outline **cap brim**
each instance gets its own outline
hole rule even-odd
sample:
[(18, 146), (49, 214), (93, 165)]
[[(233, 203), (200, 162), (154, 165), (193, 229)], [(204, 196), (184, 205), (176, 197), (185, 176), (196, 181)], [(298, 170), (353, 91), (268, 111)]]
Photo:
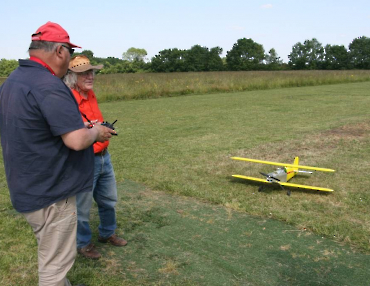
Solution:
[(69, 44), (71, 48), (83, 48), (81, 47), (71, 43), (67, 43)]

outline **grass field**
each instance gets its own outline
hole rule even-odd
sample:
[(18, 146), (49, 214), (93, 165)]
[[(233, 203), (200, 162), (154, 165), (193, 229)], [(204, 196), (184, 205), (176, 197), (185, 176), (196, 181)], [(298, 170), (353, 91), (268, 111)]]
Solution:
[(100, 102), (107, 101), (169, 97), (182, 95), (199, 94), (259, 90), (263, 90), (292, 87), (313, 86), (328, 84), (348, 83), (370, 81), (370, 70), (364, 70), (322, 71), (302, 70), (304, 71), (250, 71), (228, 72), (204, 72), (182, 73), (152, 73), (130, 74), (98, 75), (96, 79), (95, 92), (99, 96)]
[[(144, 101), (133, 101), (120, 104), (112, 103), (104, 104), (106, 118), (110, 120), (118, 119), (117, 129), (121, 136), (111, 144), (115, 167), (122, 171), (116, 176), (120, 181), (125, 178), (142, 183), (153, 189), (199, 198), (251, 214), (275, 218), (316, 232), (320, 234), (353, 244), (365, 250), (370, 250), (369, 239), (370, 222), (367, 210), (368, 195), (369, 139), (370, 122), (368, 116), (369, 97), (368, 92), (370, 83), (360, 83), (301, 88), (283, 89), (226, 94), (216, 94)], [(311, 177), (296, 177), (294, 182), (333, 188), (336, 192), (330, 195), (297, 190), (290, 198), (277, 189), (253, 196), (256, 189), (255, 185), (230, 179), (233, 173), (258, 176), (258, 171), (270, 171), (273, 167), (233, 161), (230, 156), (239, 156), (273, 161), (292, 162), (295, 156), (300, 156), (301, 164), (337, 169), (335, 174), (316, 173)]]
[[(116, 125), (119, 135), (111, 140), (110, 148), (120, 192), (120, 202), (117, 207), (119, 222), (119, 233), (125, 233), (131, 244), (122, 250), (99, 245), (105, 257), (97, 263), (78, 258), (71, 273), (72, 281), (96, 285), (362, 285), (369, 285), (370, 224), (368, 184), (368, 173), (370, 158), (369, 82), (360, 82), (295, 88), (283, 88), (243, 92), (208, 94), (140, 101), (107, 102), (100, 105), (106, 120), (111, 122), (118, 118)], [(1, 285), (34, 285), (37, 280), (36, 243), (28, 225), (12, 210), (5, 181), (3, 168), (1, 169), (0, 210), (3, 216), (0, 220), (1, 233), (0, 273)], [(328, 194), (318, 192), (294, 190), (289, 198), (283, 190), (271, 188), (261, 193), (257, 193), (258, 185), (231, 178), (232, 174), (259, 176), (258, 171), (269, 172), (274, 167), (231, 161), (231, 155), (274, 161), (291, 162), (295, 156), (300, 156), (301, 164), (337, 169), (335, 174), (316, 173), (310, 177), (301, 176), (293, 179), (297, 183), (333, 188), (336, 192)], [(97, 227), (96, 211), (91, 222)]]

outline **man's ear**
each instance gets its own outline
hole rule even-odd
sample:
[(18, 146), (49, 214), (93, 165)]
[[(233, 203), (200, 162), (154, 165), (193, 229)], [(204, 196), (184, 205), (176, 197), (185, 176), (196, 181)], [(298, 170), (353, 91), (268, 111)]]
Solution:
[(60, 44), (56, 49), (56, 53), (59, 55), (62, 55), (62, 51), (60, 50), (63, 48)]

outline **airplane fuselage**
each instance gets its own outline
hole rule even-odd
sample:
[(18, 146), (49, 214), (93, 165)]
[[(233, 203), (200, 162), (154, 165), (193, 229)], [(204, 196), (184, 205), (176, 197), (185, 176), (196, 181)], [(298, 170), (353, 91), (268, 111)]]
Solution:
[(287, 177), (287, 173), (284, 168), (279, 168), (274, 171), (267, 174), (269, 176), (266, 178), (268, 182), (287, 182), (288, 178)]

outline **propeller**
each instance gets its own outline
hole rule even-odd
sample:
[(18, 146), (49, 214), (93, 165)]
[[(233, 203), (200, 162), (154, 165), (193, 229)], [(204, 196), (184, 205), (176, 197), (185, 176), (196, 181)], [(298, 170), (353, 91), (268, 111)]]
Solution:
[[(276, 180), (276, 182), (271, 182), (274, 184), (275, 184), (279, 185), (281, 189), (285, 191), (284, 187), (279, 183), (280, 181), (280, 180), (274, 177), (262, 172), (259, 173), (267, 178), (270, 178), (274, 180)], [(288, 196), (292, 195), (291, 194), (291, 190), (288, 190), (287, 193)], [(259, 189), (259, 192), (263, 190), (261, 189)]]

